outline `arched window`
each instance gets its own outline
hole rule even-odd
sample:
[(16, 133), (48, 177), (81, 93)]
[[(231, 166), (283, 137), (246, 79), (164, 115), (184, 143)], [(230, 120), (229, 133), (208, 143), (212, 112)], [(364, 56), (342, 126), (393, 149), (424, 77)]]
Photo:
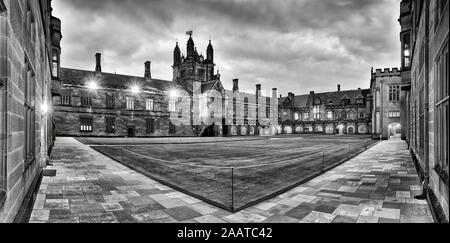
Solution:
[(346, 111), (342, 111), (340, 114), (340, 118), (343, 119), (347, 119), (347, 112)]

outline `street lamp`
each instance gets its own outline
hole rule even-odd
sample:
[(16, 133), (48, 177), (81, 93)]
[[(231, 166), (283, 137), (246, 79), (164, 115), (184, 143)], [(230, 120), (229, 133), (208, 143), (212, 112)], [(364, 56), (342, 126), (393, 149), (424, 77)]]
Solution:
[(98, 82), (93, 81), (89, 81), (87, 84), (87, 88), (92, 91), (94, 91), (98, 89), (99, 89), (99, 87), (97, 83)]
[(41, 111), (43, 115), (46, 115), (49, 109), (48, 105), (47, 105), (46, 101), (44, 101), (41, 106)]
[(130, 89), (130, 90), (134, 95), (138, 95), (141, 91), (141, 89), (139, 85), (132, 85)]

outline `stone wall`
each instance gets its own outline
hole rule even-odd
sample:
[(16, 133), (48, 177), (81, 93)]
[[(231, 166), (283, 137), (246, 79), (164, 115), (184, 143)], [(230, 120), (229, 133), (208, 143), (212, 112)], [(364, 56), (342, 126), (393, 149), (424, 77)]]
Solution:
[[(13, 221), (32, 182), (39, 176), (45, 163), (45, 153), (47, 146), (46, 136), (41, 136), (46, 133), (48, 118), (41, 110), (42, 104), (46, 97), (51, 78), (49, 63), (49, 42), (45, 35), (49, 30), (49, 16), (41, 16), (41, 12), (51, 14), (48, 1), (3, 0), (7, 12), (0, 13), (0, 60), (1, 64), (0, 73), (0, 116), (0, 131), (1, 135), (0, 142), (2, 146), (0, 165), (3, 175), (3, 186), (6, 191), (6, 200), (0, 210), (0, 222), (9, 222)], [(35, 115), (35, 160), (30, 163), (25, 163), (24, 156), (25, 132), (24, 109), (24, 92), (26, 73), (27, 68), (25, 62), (27, 58), (35, 76), (32, 80), (35, 84), (35, 103), (34, 107)], [(34, 16), (35, 26), (35, 39), (31, 41), (29, 32), (25, 28), (26, 24), (27, 4), (28, 4)]]

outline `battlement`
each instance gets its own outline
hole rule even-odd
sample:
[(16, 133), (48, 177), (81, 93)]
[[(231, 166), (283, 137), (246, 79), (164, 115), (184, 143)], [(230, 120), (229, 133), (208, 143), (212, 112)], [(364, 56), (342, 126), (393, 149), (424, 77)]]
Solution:
[(376, 69), (374, 73), (373, 68), (372, 70), (372, 77), (377, 77), (394, 76), (401, 76), (401, 70), (398, 68), (385, 68), (383, 69)]

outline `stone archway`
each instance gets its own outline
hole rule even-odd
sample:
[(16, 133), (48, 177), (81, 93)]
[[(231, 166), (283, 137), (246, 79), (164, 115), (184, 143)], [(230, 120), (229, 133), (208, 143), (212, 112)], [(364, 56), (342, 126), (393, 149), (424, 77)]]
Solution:
[(286, 134), (292, 134), (293, 132), (293, 130), (291, 126), (285, 126), (284, 131)]
[(334, 131), (334, 127), (335, 126), (330, 125), (326, 126), (326, 134), (332, 134), (336, 131)]
[(388, 135), (389, 139), (393, 138), (397, 138), (397, 137), (401, 136), (401, 124), (397, 122), (389, 124), (388, 129)]
[(345, 127), (344, 125), (338, 125), (336, 128), (336, 134), (340, 135), (344, 135)]
[(296, 133), (302, 133), (303, 131), (303, 127), (301, 126), (297, 126), (295, 130)]
[(358, 128), (358, 133), (361, 134), (366, 134), (368, 133), (367, 126), (365, 125), (359, 125)]
[(237, 136), (238, 135), (238, 131), (236, 126), (232, 126), (231, 129), (231, 135), (233, 136)]
[(242, 126), (241, 129), (241, 136), (246, 136), (247, 134), (247, 127), (246, 126)]
[(347, 129), (347, 134), (355, 134), (356, 132), (356, 131), (354, 126), (348, 126)]

